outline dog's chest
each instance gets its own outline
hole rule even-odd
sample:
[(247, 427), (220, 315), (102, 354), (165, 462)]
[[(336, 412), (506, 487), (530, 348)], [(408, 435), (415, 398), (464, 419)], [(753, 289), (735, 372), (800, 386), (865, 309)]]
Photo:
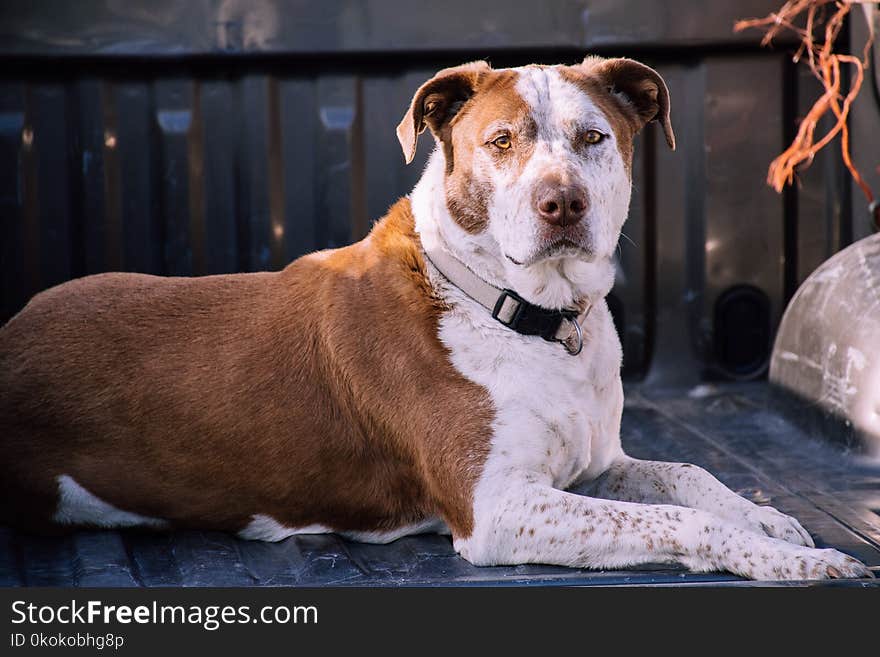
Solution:
[(588, 472), (604, 470), (619, 448), (620, 346), (604, 302), (592, 311), (585, 324), (586, 345), (579, 356), (570, 356), (560, 344), (521, 336), (498, 324), (480, 308), (448, 312), (441, 321), (441, 338), (450, 351), (452, 362), (465, 376), (487, 388), (496, 412), (489, 460), (492, 470), (527, 472), (560, 488), (567, 487)]

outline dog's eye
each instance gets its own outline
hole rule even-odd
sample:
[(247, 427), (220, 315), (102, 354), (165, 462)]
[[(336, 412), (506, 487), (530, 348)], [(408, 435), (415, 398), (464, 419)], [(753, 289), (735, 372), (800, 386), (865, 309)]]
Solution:
[(596, 130), (588, 130), (584, 135), (584, 141), (589, 144), (598, 144), (604, 139), (606, 135)]
[(512, 144), (510, 137), (505, 135), (503, 135), (498, 137), (494, 140), (492, 142), (493, 145), (503, 150), (506, 150), (510, 148)]

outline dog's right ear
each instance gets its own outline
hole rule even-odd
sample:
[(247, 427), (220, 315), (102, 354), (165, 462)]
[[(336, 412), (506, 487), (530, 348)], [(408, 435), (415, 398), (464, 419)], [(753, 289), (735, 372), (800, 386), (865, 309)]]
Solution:
[(670, 117), (670, 98), (666, 83), (657, 71), (639, 62), (625, 58), (606, 59), (594, 56), (587, 56), (580, 66), (601, 80), (609, 92), (625, 100), (625, 104), (633, 110), (638, 118), (640, 128), (650, 121), (656, 121), (661, 124), (669, 147), (675, 151), (675, 138)]
[(485, 62), (481, 60), (442, 70), (420, 87), (415, 94), (408, 110), (396, 130), (407, 164), (411, 162), (415, 155), (418, 137), (424, 130), (427, 124), (435, 135), (442, 137), (443, 131), (462, 106), (474, 93), (478, 84), (480, 77), (492, 68)]

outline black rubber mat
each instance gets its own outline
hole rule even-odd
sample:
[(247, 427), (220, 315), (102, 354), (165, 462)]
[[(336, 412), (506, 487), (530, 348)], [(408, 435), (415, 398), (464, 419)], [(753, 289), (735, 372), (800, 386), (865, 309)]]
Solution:
[[(275, 544), (239, 540), (227, 534), (189, 531), (155, 535), (130, 532), (81, 532), (60, 539), (25, 535), (0, 527), (0, 586), (215, 586), (600, 585), (753, 585), (729, 574), (695, 574), (664, 564), (623, 571), (591, 571), (549, 566), (475, 567), (456, 555), (448, 537), (433, 535), (404, 538), (386, 546), (352, 543), (331, 535), (297, 536)], [(798, 518), (821, 547), (834, 547), (859, 558), (880, 576), (880, 465), (807, 433), (778, 409), (779, 400), (769, 394), (767, 384), (749, 384), (681, 391), (651, 392), (630, 386), (623, 421), (623, 444), (634, 457), (695, 463), (706, 468), (733, 489), (759, 503), (768, 503)], [(838, 586), (878, 586), (880, 580), (826, 582)]]

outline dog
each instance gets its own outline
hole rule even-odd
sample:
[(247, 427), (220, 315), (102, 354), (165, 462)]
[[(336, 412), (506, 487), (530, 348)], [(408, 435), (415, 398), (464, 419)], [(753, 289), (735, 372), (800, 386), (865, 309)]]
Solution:
[[(604, 299), (613, 283), (612, 256), (630, 205), (633, 138), (649, 121), (657, 121), (674, 149), (668, 89), (658, 72), (634, 60), (589, 57), (577, 65), (494, 69), (482, 60), (443, 70), (419, 87), (396, 132), (408, 163), (412, 161), (420, 133), (429, 129), (437, 144), (413, 193), (397, 202), (360, 243), (305, 255), (278, 272), (184, 278), (112, 273), (74, 280), (40, 293), (0, 331), (0, 519), (41, 533), (81, 527), (225, 530), (245, 539), (277, 541), (295, 534), (335, 532), (354, 540), (381, 543), (424, 531), (450, 534), (456, 552), (475, 565), (539, 563), (598, 569), (675, 561), (695, 571), (725, 570), (757, 580), (870, 577), (863, 564), (833, 549), (819, 549), (796, 519), (744, 500), (698, 466), (636, 460), (626, 455), (619, 440), (623, 398), (620, 343)], [(585, 486), (589, 496), (567, 492), (573, 485)]]

